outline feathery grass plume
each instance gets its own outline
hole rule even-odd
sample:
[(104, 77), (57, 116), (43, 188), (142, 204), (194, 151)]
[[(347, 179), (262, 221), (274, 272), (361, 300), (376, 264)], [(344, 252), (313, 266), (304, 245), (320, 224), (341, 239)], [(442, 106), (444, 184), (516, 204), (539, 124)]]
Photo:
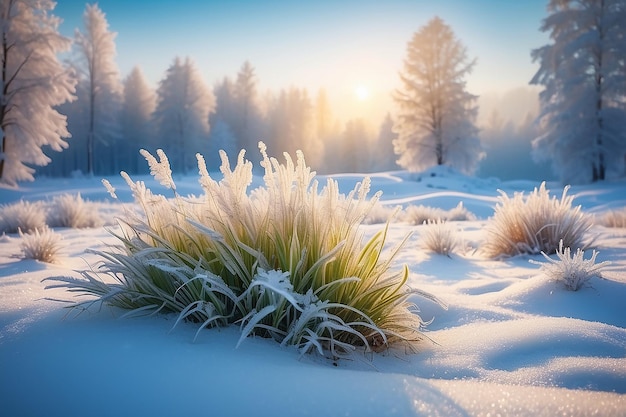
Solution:
[[(122, 173), (144, 213), (145, 217), (124, 219), (119, 237), (125, 250), (100, 253), (105, 260), (98, 270), (83, 272), (83, 279), (56, 277), (57, 285), (80, 295), (95, 295), (96, 300), (77, 302), (73, 306), (84, 307), (95, 302), (103, 302), (138, 312), (170, 311), (179, 313), (178, 324), (182, 319), (199, 323), (199, 330), (207, 326), (240, 323), (242, 335), (240, 341), (253, 334), (272, 338), (283, 344), (296, 346), (304, 352), (315, 351), (337, 357), (359, 348), (370, 350), (384, 349), (397, 341), (412, 344), (422, 338), (420, 330), (424, 323), (408, 301), (409, 294), (418, 294), (437, 301), (435, 297), (407, 286), (408, 267), (394, 268), (393, 261), (400, 247), (393, 249), (383, 258), (387, 226), (364, 243), (360, 225), (379, 198), (379, 193), (369, 200), (370, 181), (366, 179), (347, 195), (339, 194), (337, 182), (329, 178), (321, 192), (300, 151), (295, 162), (286, 153), (284, 165), (267, 155), (265, 146), (260, 143), (265, 186), (248, 193), (252, 178), (252, 164), (244, 159), (244, 151), (239, 153), (236, 166), (232, 170), (226, 153), (220, 151), (222, 179), (218, 182), (210, 177), (202, 156), (198, 155), (200, 182), (205, 194), (200, 199), (187, 199), (177, 195), (172, 199), (153, 194), (140, 182), (134, 183), (127, 174)], [(103, 274), (112, 276), (116, 283), (108, 284), (99, 278)], [(161, 178), (168, 185), (168, 174)]]
[(459, 244), (459, 240), (456, 228), (452, 225), (442, 220), (438, 220), (434, 221), (430, 220), (424, 223), (423, 228), (423, 232), (420, 237), (422, 246), (432, 252), (443, 255), (448, 256), (456, 250)]
[(154, 156), (144, 149), (140, 149), (140, 153), (147, 161), (150, 169), (150, 173), (160, 184), (169, 189), (172, 189), (176, 195), (176, 186), (172, 176), (172, 171), (167, 157), (165, 153), (162, 149), (157, 149), (157, 155), (159, 159), (158, 161)]
[(105, 224), (97, 208), (90, 202), (83, 200), (80, 194), (75, 195), (65, 194), (54, 197), (47, 210), (47, 220), (48, 226), (53, 227), (88, 228), (100, 227)]
[(595, 264), (596, 258), (599, 252), (593, 250), (591, 258), (587, 260), (584, 259), (584, 252), (579, 247), (573, 257), (569, 247), (563, 247), (562, 239), (559, 244), (559, 248), (556, 253), (558, 260), (551, 259), (546, 253), (542, 252), (542, 254), (548, 262), (541, 262), (533, 260), (529, 260), (531, 263), (540, 265), (540, 270), (546, 275), (552, 279), (563, 283), (568, 290), (576, 291), (582, 287), (593, 277), (601, 277), (601, 270), (611, 263), (607, 261)]
[(486, 239), (482, 247), (486, 255), (491, 257), (508, 256), (513, 256), (525, 253), (530, 254), (537, 254), (541, 252), (552, 254), (558, 250), (560, 240), (567, 247), (586, 249), (592, 242), (585, 236), (592, 225), (592, 218), (582, 212), (580, 206), (572, 207), (573, 196), (567, 196), (568, 187), (564, 188), (561, 198), (551, 197), (543, 181), (539, 189), (535, 188), (533, 192), (526, 196), (522, 193), (515, 193), (512, 198), (500, 191), (494, 215), (487, 224), (486, 231)]
[(62, 249), (61, 240), (62, 240), (61, 236), (46, 226), (24, 234), (20, 229), (19, 234), (22, 240), (20, 246), (24, 259), (33, 259), (48, 263), (54, 263)]
[(46, 225), (46, 217), (45, 210), (41, 202), (36, 202), (32, 203), (27, 201), (21, 201), (14, 203), (0, 206), (0, 233), (17, 233), (19, 229), (24, 232), (30, 232), (35, 230), (44, 228)]
[(606, 212), (598, 215), (596, 215), (595, 219), (597, 224), (607, 227), (614, 228), (626, 228), (626, 207), (620, 209), (612, 210)]

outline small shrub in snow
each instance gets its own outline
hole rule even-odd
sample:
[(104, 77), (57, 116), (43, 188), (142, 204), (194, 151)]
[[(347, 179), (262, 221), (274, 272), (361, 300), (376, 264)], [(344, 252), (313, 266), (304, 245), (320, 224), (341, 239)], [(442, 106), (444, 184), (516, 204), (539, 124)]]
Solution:
[(606, 227), (617, 228), (626, 228), (626, 207), (621, 209), (608, 211), (600, 215), (596, 215), (596, 222), (601, 225)]
[(403, 215), (402, 217), (405, 222), (415, 225), (420, 225), (426, 222), (442, 220), (443, 221), (470, 221), (476, 219), (475, 215), (467, 210), (463, 205), (461, 201), (456, 207), (450, 210), (445, 210), (438, 208), (420, 205), (410, 205), (403, 210)]
[(421, 225), (429, 221), (434, 221), (443, 219), (445, 216), (444, 210), (437, 208), (421, 205), (409, 205), (404, 209), (403, 214), (403, 220), (408, 223), (414, 225)]
[(47, 218), (49, 227), (91, 228), (103, 226), (104, 222), (97, 208), (92, 203), (83, 200), (80, 194), (75, 195), (67, 194), (54, 197), (48, 208)]
[(472, 221), (476, 220), (476, 216), (465, 208), (462, 202), (458, 202), (460, 203), (454, 208), (446, 211), (444, 220), (449, 221)]
[(546, 254), (541, 252), (548, 262), (545, 263), (532, 260), (530, 262), (541, 266), (540, 269), (545, 275), (557, 281), (563, 282), (568, 290), (576, 291), (579, 289), (593, 277), (601, 277), (601, 270), (611, 262), (605, 261), (595, 265), (595, 261), (598, 254), (594, 249), (591, 258), (587, 260), (584, 259), (584, 252), (579, 247), (573, 257), (569, 247), (563, 247), (563, 240), (559, 244), (559, 248), (556, 254), (559, 260), (554, 260)]
[[(300, 151), (295, 162), (285, 153), (285, 165), (269, 157), (261, 144), (265, 186), (248, 193), (252, 178), (252, 164), (244, 159), (243, 150), (239, 155), (236, 166), (232, 171), (226, 154), (221, 151), (223, 180), (217, 182), (209, 176), (203, 158), (198, 154), (200, 182), (205, 194), (199, 199), (187, 199), (178, 195), (165, 154), (159, 150), (157, 159), (144, 151), (154, 177), (173, 192), (173, 198), (153, 194), (142, 182), (133, 182), (128, 175), (122, 173), (144, 213), (142, 219), (129, 215), (122, 224), (123, 232), (118, 237), (123, 244), (124, 251), (101, 252), (104, 262), (98, 271), (83, 271), (83, 279), (58, 277), (56, 287), (65, 287), (75, 293), (98, 296), (95, 300), (80, 302), (75, 306), (85, 307), (94, 302), (102, 302), (139, 312), (177, 312), (179, 319), (198, 323), (200, 328), (239, 323), (242, 331), (241, 339), (254, 334), (272, 338), (283, 344), (296, 346), (304, 352), (315, 351), (336, 356), (346, 354), (359, 346), (369, 350), (383, 349), (396, 342), (412, 343), (422, 338), (419, 331), (423, 323), (406, 298), (413, 293), (433, 297), (407, 286), (408, 268), (391, 269), (399, 247), (382, 257), (387, 228), (382, 229), (364, 244), (359, 226), (378, 199), (378, 194), (368, 201), (369, 178), (346, 196), (339, 193), (337, 183), (330, 178), (321, 192)], [(115, 282), (106, 284), (98, 274), (108, 274)]]
[(580, 206), (572, 207), (573, 197), (567, 195), (568, 187), (564, 188), (561, 200), (550, 196), (544, 181), (539, 189), (535, 188), (533, 192), (526, 196), (522, 193), (515, 193), (512, 199), (501, 191), (494, 215), (486, 226), (486, 240), (482, 248), (487, 255), (493, 257), (518, 255), (523, 253), (536, 254), (543, 252), (550, 254), (555, 253), (559, 247), (559, 241), (563, 241), (566, 247), (585, 249), (589, 243), (585, 236), (592, 225), (592, 218), (580, 211)]
[(372, 207), (366, 216), (363, 222), (366, 224), (383, 224), (391, 221), (396, 214), (399, 210), (399, 208), (381, 204), (378, 200)]
[(11, 204), (0, 206), (0, 233), (17, 233), (19, 229), (24, 232), (29, 232), (46, 227), (46, 219), (44, 207), (38, 202), (33, 203), (26, 201), (20, 201)]
[(40, 229), (35, 229), (34, 231), (26, 233), (19, 232), (22, 241), (20, 245), (24, 259), (33, 259), (48, 263), (54, 263), (62, 249), (61, 238), (62, 237), (46, 226)]
[(452, 225), (441, 220), (434, 221), (430, 220), (423, 225), (424, 228), (420, 238), (423, 247), (428, 250), (438, 254), (448, 256), (456, 250), (459, 244), (459, 239), (456, 228)]

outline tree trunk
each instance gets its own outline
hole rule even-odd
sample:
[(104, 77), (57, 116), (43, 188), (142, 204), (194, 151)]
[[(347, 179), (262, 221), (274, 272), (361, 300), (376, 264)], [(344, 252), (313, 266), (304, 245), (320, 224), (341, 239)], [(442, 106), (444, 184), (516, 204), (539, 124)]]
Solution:
[(6, 136), (3, 132), (0, 148), (0, 180), (2, 180), (4, 172), (5, 158), (6, 140)]
[[(603, 106), (603, 83), (604, 79), (603, 74), (603, 54), (604, 28), (601, 23), (599, 26), (599, 38), (600, 50), (598, 51), (597, 62), (597, 66), (595, 72), (596, 106), (597, 135), (595, 139), (596, 155), (596, 161), (594, 161), (593, 175), (592, 182), (600, 181), (605, 179), (605, 165), (603, 145), (603, 118), (602, 114)], [(601, 18), (603, 15), (605, 6), (604, 1), (601, 1)]]

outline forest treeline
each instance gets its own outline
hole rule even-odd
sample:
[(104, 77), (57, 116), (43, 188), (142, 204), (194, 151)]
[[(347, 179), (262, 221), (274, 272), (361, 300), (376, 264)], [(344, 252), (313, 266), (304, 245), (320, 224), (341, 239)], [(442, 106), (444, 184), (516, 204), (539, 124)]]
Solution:
[[(523, 165), (530, 166), (532, 159), (548, 164), (563, 182), (588, 182), (623, 176), (626, 172), (626, 45), (625, 41), (626, 0), (548, 1), (548, 14), (539, 29), (550, 33), (551, 43), (533, 50), (530, 57), (541, 66), (530, 82), (540, 87), (538, 113), (531, 108), (514, 124), (495, 109), (478, 125), (479, 97), (466, 90), (466, 82), (476, 62), (445, 21), (435, 16), (408, 40), (404, 65), (400, 75), (401, 87), (392, 93), (394, 105), (378, 127), (363, 118), (339, 120), (324, 89), (312, 93), (296, 85), (277, 91), (261, 92), (253, 63), (244, 61), (238, 72), (208, 85), (191, 57), (175, 57), (155, 89), (150, 85), (138, 65), (123, 80), (116, 63), (116, 33), (110, 30), (105, 13), (95, 4), (86, 5), (82, 26), (71, 39), (60, 36), (52, 0), (0, 0), (2, 27), (2, 99), (0, 103), (0, 181), (11, 184), (41, 176), (112, 175), (124, 170), (132, 174), (149, 171), (138, 150), (165, 150), (175, 172), (185, 174), (196, 170), (195, 153), (204, 154), (209, 169), (218, 169), (220, 148), (232, 156), (244, 148), (250, 161), (259, 162), (258, 141), (263, 141), (272, 155), (303, 150), (309, 164), (319, 173), (387, 171), (397, 169), (420, 171), (434, 165), (448, 165), (464, 173), (510, 177), (515, 164), (524, 177)], [(61, 62), (58, 55), (69, 52), (70, 59)]]

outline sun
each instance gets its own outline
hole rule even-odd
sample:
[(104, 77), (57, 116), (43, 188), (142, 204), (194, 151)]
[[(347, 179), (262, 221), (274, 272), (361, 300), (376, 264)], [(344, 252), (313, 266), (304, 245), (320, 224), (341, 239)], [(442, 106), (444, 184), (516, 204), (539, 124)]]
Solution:
[(360, 84), (355, 87), (354, 93), (356, 97), (359, 101), (364, 101), (368, 99), (370, 95), (369, 89), (364, 85)]

